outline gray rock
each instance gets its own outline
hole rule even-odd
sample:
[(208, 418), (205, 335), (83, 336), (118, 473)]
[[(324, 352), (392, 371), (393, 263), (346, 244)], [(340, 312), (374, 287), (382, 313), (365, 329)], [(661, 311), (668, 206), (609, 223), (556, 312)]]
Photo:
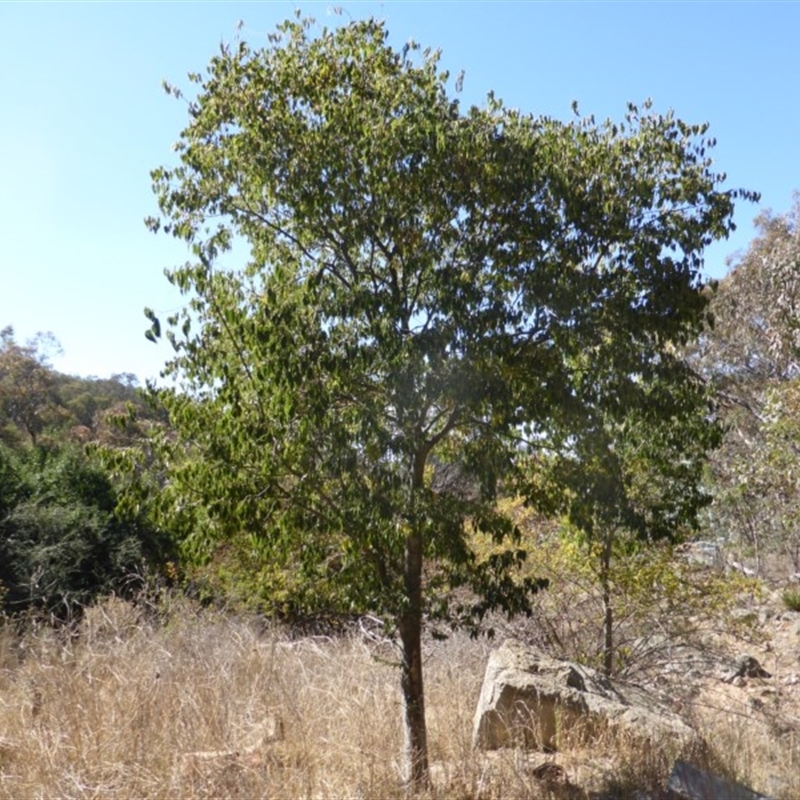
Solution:
[(720, 540), (715, 541), (702, 540), (698, 541), (685, 543), (679, 546), (677, 552), (683, 555), (685, 559), (691, 563), (703, 566), (712, 567), (721, 567), (724, 563), (723, 546)]
[(700, 769), (689, 763), (680, 760), (675, 763), (667, 785), (668, 791), (675, 800), (769, 800), (771, 799), (739, 784), (733, 783)]
[(731, 619), (736, 622), (746, 625), (755, 625), (758, 620), (758, 612), (751, 609), (741, 609), (734, 609), (730, 614)]
[(678, 716), (659, 703), (654, 694), (640, 687), (614, 682), (592, 669), (569, 662), (554, 659), (519, 641), (509, 640), (490, 655), (474, 722), (473, 743), (479, 749), (495, 749), (507, 746), (519, 746), (547, 751), (555, 750), (568, 739), (588, 740), (607, 732), (621, 734), (642, 744), (661, 749), (670, 740), (683, 752), (702, 749), (705, 745), (699, 735)]
[(755, 678), (768, 678), (772, 677), (771, 673), (765, 670), (757, 659), (749, 654), (744, 654), (737, 660), (735, 668), (723, 681), (741, 686), (741, 682), (736, 683), (736, 679)]

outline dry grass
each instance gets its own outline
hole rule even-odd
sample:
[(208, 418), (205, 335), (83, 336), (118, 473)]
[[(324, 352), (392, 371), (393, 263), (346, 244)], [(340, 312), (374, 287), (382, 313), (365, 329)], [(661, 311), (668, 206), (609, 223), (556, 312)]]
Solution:
[[(19, 636), (7, 627), (0, 632), (0, 798), (261, 798), (400, 798), (400, 708), (392, 649), (357, 637), (294, 639), (253, 622), (185, 609), (173, 612), (167, 621), (146, 618), (130, 605), (112, 599), (89, 611), (76, 637), (66, 637), (46, 628)], [(551, 755), (504, 752), (477, 755), (471, 747), (472, 720), (490, 644), (457, 636), (447, 642), (427, 644), (427, 703), (435, 798), (579, 798), (632, 796), (634, 787), (663, 786), (669, 766), (667, 755), (642, 763), (641, 755), (615, 741)], [(724, 717), (704, 717), (721, 769), (763, 790), (778, 776), (783, 797), (800, 797), (797, 741), (764, 728), (739, 731)], [(561, 764), (570, 782), (542, 779), (534, 769), (545, 761)]]

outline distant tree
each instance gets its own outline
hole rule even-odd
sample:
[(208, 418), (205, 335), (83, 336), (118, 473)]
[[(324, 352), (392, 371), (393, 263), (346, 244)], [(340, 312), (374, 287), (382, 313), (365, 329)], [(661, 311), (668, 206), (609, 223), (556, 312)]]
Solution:
[(26, 433), (33, 444), (48, 425), (56, 422), (63, 412), (56, 394), (54, 375), (48, 364), (44, 350), (56, 341), (51, 334), (40, 334), (25, 345), (16, 344), (13, 328), (9, 326), (0, 331), (0, 422), (9, 422)]
[[(43, 433), (47, 432), (49, 439), (65, 442), (72, 428), (80, 427), (79, 440), (102, 439), (106, 441), (111, 438), (112, 419), (121, 420), (132, 408), (141, 419), (150, 420), (162, 417), (164, 412), (145, 403), (136, 376), (130, 373), (118, 373), (107, 379), (67, 375), (57, 372), (49, 363), (50, 354), (60, 351), (60, 346), (52, 333), (39, 334), (24, 345), (16, 343), (13, 328), (9, 326), (0, 331), (0, 436), (10, 443), (19, 443), (21, 435), (34, 445), (38, 444)], [(121, 424), (116, 426), (114, 437), (129, 440), (137, 435), (133, 425), (127, 432)]]
[[(171, 271), (168, 278), (191, 298), (187, 310), (168, 319), (163, 331), (177, 352), (165, 371), (179, 383), (156, 390), (178, 434), (156, 502), (164, 515), (203, 521), (197, 536), (248, 537), (277, 563), (290, 563), (309, 585), (336, 582), (342, 607), (369, 608), (392, 622), (399, 635), (408, 781), (413, 790), (428, 783), (421, 638), (423, 620), (443, 619), (477, 628), (487, 610), (528, 611), (536, 580), (516, 580), (514, 570), (526, 556), (518, 546), (481, 560), (472, 548), (473, 531), (518, 543), (516, 525), (495, 505), (499, 487), (535, 496), (530, 467), (547, 440), (585, 424), (595, 394), (574, 364), (580, 353), (594, 354), (616, 380), (620, 420), (652, 402), (639, 378), (664, 376), (659, 388), (666, 396), (684, 391), (685, 377), (675, 370), (675, 346), (701, 328), (706, 304), (699, 280), (703, 247), (729, 233), (735, 192), (718, 190), (721, 177), (711, 172), (705, 129), (631, 106), (624, 123), (560, 122), (508, 110), (491, 95), (486, 106), (465, 111), (450, 96), (435, 53), (389, 48), (382, 23), (358, 22), (312, 37), (308, 20), (281, 24), (266, 50), (252, 50), (243, 42), (220, 51), (204, 75), (189, 76), (200, 87), (177, 147), (180, 165), (152, 173), (162, 215), (148, 223), (189, 243), (195, 262)], [(469, 495), (435, 490), (429, 469), (435, 461), (459, 463), (477, 489)], [(216, 266), (236, 238), (249, 243), (251, 259), (240, 271)], [(162, 334), (161, 321), (148, 310), (153, 340)]]
[(797, 388), (800, 374), (800, 196), (796, 197), (792, 210), (780, 216), (767, 210), (756, 219), (758, 234), (745, 252), (730, 262), (731, 270), (713, 295), (711, 308), (716, 323), (700, 340), (693, 353), (695, 365), (715, 389), (721, 402), (726, 434), (723, 445), (712, 460), (712, 472), (716, 501), (710, 509), (710, 521), (714, 528), (752, 548), (758, 564), (762, 551), (783, 550), (800, 570), (800, 542), (797, 525), (800, 514), (798, 502), (800, 440), (795, 422), (799, 410)]
[(766, 210), (755, 220), (758, 234), (746, 251), (728, 261), (730, 272), (713, 293), (711, 307), (715, 325), (699, 341), (695, 354), (702, 373), (714, 383), (722, 398), (747, 410), (758, 418), (765, 390), (774, 383), (796, 377), (800, 367), (800, 198), (797, 194), (792, 211), (781, 216)]
[(121, 373), (116, 373), (111, 375), (111, 381), (120, 385), (128, 389), (134, 390), (138, 388), (140, 384), (138, 377), (134, 374), (129, 372), (125, 372)]
[(130, 403), (144, 408), (140, 391), (137, 387), (138, 382), (135, 376), (125, 373), (112, 375), (110, 379), (61, 375), (57, 373), (55, 379), (59, 398), (63, 404), (74, 416), (79, 424), (93, 428), (100, 422), (106, 410), (115, 405)]

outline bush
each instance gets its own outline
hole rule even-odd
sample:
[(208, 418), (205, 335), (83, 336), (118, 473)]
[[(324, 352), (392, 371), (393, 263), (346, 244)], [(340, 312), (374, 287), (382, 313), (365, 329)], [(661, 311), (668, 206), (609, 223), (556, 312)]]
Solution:
[[(682, 558), (671, 543), (661, 542), (613, 554), (609, 595), (613, 611), (613, 674), (628, 679), (682, 660), (688, 665), (710, 649), (713, 636), (724, 630), (734, 635), (755, 636), (752, 620), (731, 615), (743, 597), (759, 593), (758, 583), (742, 575), (713, 570)], [(530, 555), (523, 569), (548, 580), (550, 589), (535, 598), (535, 613), (528, 622), (509, 625), (510, 635), (521, 635), (554, 655), (602, 669), (604, 665), (604, 603), (602, 583), (598, 575), (598, 555), (576, 539), (568, 526), (541, 519), (514, 499), (506, 499), (506, 507), (515, 517)]]
[(144, 565), (163, 562), (171, 554), (171, 544), (166, 536), (140, 520), (119, 518), (115, 513), (116, 499), (114, 488), (105, 472), (89, 460), (80, 449), (69, 447), (55, 449), (32, 447), (20, 452), (0, 451), (0, 474), (3, 478), (3, 487), (0, 491), (0, 584), (5, 588), (1, 601), (4, 612), (13, 614), (33, 610), (67, 618), (99, 596), (110, 592), (125, 594), (140, 587)]
[(800, 590), (788, 589), (783, 592), (782, 599), (785, 607), (791, 611), (800, 612)]

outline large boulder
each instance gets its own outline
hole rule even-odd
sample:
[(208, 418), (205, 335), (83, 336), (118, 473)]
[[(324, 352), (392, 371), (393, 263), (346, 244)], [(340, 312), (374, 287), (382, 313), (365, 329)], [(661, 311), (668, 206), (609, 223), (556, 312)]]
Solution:
[(638, 746), (648, 745), (661, 750), (667, 745), (678, 754), (701, 750), (703, 742), (696, 732), (646, 690), (626, 683), (614, 682), (592, 669), (573, 663), (552, 658), (517, 640), (508, 640), (490, 656), (474, 721), (473, 739), (476, 748), (489, 749), (513, 746), (550, 751), (563, 747), (566, 742), (586, 741), (605, 734), (621, 735)]

